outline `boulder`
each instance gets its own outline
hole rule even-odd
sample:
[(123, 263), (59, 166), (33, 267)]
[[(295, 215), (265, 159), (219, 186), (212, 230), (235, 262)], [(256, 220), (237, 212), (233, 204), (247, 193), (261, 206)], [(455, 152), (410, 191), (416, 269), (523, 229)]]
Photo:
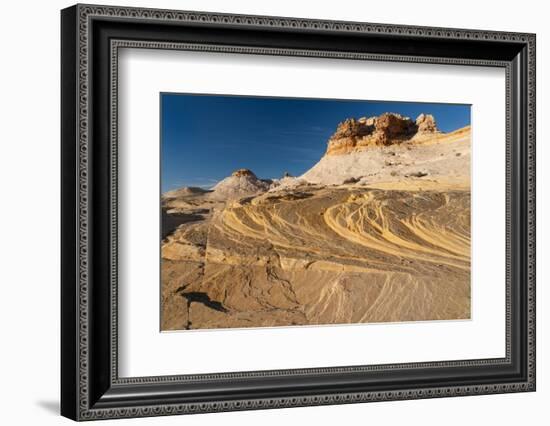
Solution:
[(420, 114), (416, 119), (415, 123), (417, 127), (417, 133), (438, 133), (439, 131), (436, 124), (435, 118), (430, 114)]

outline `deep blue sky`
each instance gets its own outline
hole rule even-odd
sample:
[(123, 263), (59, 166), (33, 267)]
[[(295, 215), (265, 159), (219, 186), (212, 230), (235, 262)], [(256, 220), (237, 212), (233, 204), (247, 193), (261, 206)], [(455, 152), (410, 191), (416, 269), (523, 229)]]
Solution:
[(379, 115), (385, 112), (395, 112), (415, 119), (421, 113), (433, 114), (440, 129), (446, 132), (462, 127), (470, 123), (470, 105), (312, 99), (274, 98), (175, 94), (161, 93), (161, 176), (163, 192), (183, 186), (193, 186), (210, 187), (239, 168), (250, 168), (259, 178), (278, 178), (286, 171), (295, 176), (302, 174), (314, 165), (323, 155), (328, 139), (336, 129), (337, 124), (347, 118)]

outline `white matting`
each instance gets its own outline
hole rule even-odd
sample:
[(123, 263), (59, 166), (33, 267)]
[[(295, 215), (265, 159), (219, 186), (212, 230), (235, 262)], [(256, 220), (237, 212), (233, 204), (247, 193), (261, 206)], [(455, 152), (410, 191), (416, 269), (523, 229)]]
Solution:
[[(503, 69), (439, 65), (383, 63), (321, 59), (123, 49), (120, 56), (119, 89), (120, 196), (119, 215), (119, 373), (121, 377), (237, 371), (501, 357), (505, 354), (505, 83)], [(375, 100), (467, 103), (472, 104), (473, 149), (472, 154), (472, 319), (467, 321), (428, 322), (250, 329), (159, 333), (159, 92), (182, 92)]]

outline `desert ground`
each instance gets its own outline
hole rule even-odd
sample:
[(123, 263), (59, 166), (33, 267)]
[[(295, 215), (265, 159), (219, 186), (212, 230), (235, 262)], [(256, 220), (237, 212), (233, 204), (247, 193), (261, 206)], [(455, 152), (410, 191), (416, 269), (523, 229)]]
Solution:
[(470, 126), (446, 134), (438, 130), (434, 117), (422, 114), (415, 121), (391, 112), (377, 117), (350, 119), (340, 123), (328, 142), (325, 155), (309, 171), (298, 177), (285, 176), (278, 179), (260, 179), (249, 169), (239, 169), (210, 189), (182, 188), (164, 193), (161, 200), (163, 216), (161, 279), (161, 330), (172, 330), (464, 319), (470, 318)]

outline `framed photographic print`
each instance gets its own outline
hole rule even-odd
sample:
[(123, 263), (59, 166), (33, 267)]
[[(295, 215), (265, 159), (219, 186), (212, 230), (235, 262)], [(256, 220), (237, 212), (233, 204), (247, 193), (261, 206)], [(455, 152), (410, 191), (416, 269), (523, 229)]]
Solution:
[(530, 34), (85, 5), (78, 5), (62, 10), (62, 377), (61, 412), (73, 420), (84, 420), (530, 391), (535, 391), (535, 38)]

